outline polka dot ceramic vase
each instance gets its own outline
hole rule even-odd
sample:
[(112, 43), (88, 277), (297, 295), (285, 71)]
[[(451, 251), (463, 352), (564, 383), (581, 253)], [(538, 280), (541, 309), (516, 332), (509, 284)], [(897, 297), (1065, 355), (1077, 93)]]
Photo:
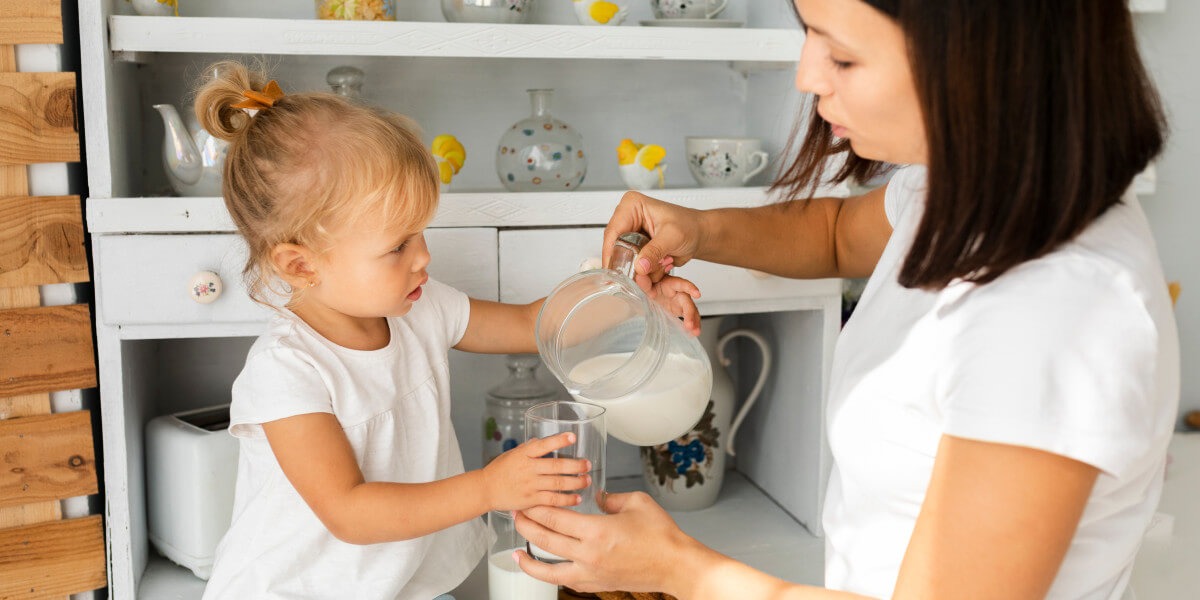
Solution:
[(516, 123), (501, 136), (496, 156), (497, 173), (503, 185), (510, 191), (519, 192), (542, 191), (567, 191), (577, 189), (583, 181), (587, 170), (587, 161), (580, 134), (572, 127), (550, 115), (553, 90), (529, 90), (533, 115)]

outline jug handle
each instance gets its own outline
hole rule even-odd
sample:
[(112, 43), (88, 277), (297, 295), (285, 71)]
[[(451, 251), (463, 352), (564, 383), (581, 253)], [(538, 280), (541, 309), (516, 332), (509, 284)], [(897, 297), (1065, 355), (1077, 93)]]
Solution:
[(735, 418), (732, 422), (726, 444), (726, 451), (731, 456), (735, 456), (734, 444), (736, 432), (759, 396), (768, 377), (772, 363), (772, 355), (766, 339), (756, 332), (748, 329), (737, 329), (728, 332), (720, 338), (716, 347), (718, 360), (723, 367), (728, 367), (733, 362), (724, 356), (724, 349), (727, 343), (738, 337), (745, 337), (758, 344), (762, 357), (762, 366), (758, 378)]

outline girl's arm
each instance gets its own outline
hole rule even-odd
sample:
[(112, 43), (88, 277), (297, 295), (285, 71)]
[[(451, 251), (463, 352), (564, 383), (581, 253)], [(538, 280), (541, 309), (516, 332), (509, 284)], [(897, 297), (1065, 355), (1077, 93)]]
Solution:
[(463, 337), (454, 348), (467, 352), (500, 354), (509, 353), (537, 353), (534, 330), (538, 312), (544, 302), (544, 298), (525, 305), (506, 304), (471, 298), (469, 322)]
[(410, 484), (365, 481), (351, 446), (335, 416), (324, 412), (294, 416), (262, 424), (268, 440), (285, 476), (333, 536), (348, 543), (365, 544), (410, 539), (433, 533), (494, 510), (512, 510), (537, 505), (570, 506), (578, 503), (578, 495), (558, 493), (586, 487), (589, 478), (575, 475), (587, 473), (590, 468), (584, 460), (539, 458), (574, 441), (572, 433), (531, 441), (501, 455), (483, 469), (428, 483)]
[[(943, 435), (926, 497), (902, 564), (893, 598), (935, 600), (942, 598), (1043, 598), (1051, 586), (1073, 537), (1099, 471), (1093, 466), (1051, 453), (1018, 446), (977, 441)], [(589, 516), (547, 507), (536, 507), (517, 514), (517, 528), (530, 542), (575, 562), (556, 565), (542, 564), (519, 551), (521, 569), (540, 579), (586, 591), (614, 589), (669, 592), (682, 600), (701, 600), (740, 597), (786, 599), (851, 598), (855, 595), (783, 582), (708, 549), (679, 530), (667, 514), (643, 493), (610, 495), (609, 515)]]

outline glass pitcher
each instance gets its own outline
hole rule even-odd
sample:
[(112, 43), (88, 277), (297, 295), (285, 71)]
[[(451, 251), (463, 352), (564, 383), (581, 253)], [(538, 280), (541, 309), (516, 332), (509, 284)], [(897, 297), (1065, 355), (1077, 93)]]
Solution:
[(550, 293), (539, 313), (536, 325), (537, 347), (545, 365), (576, 399), (605, 407), (608, 433), (632, 445), (646, 446), (665, 443), (689, 431), (701, 418), (711, 391), (712, 373), (707, 354), (696, 339), (687, 333), (680, 322), (642, 292), (631, 278), (638, 251), (650, 239), (638, 233), (625, 233), (614, 244), (610, 268), (587, 270), (568, 278)]

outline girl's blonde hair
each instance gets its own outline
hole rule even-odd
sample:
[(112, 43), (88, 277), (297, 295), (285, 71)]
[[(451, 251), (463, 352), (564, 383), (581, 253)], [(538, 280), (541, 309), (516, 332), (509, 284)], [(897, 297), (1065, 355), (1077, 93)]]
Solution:
[(222, 61), (209, 66), (198, 90), (194, 107), (201, 126), (214, 136), (229, 142), (222, 187), (226, 207), (248, 246), (249, 255), (243, 272), (251, 299), (270, 305), (266, 292), (273, 291), (293, 296), (301, 290), (272, 290), (271, 285), (278, 280), (270, 251), (280, 243), (295, 243), (322, 253), (327, 248), (331, 230), (366, 219), (416, 231), (431, 221), (438, 202), (437, 164), (422, 143), (419, 128), (407, 117), (358, 103), (331, 93), (289, 93), (254, 115), (232, 105), (246, 100), (245, 90), (261, 91), (268, 80), (262, 71), (234, 61)]

